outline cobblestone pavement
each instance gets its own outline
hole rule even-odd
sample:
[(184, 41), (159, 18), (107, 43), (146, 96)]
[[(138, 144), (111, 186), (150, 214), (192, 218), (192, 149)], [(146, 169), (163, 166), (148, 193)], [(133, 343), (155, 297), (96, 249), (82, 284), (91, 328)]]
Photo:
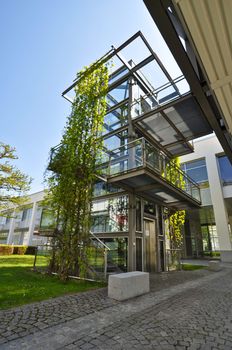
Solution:
[(219, 272), (215, 273), (203, 270), (189, 272), (185, 271), (167, 274), (153, 275), (151, 281), (151, 293), (120, 303), (107, 298), (105, 289), (53, 299), (46, 302), (37, 303), (11, 310), (0, 312), (0, 326), (2, 337), (2, 344), (0, 349), (66, 349), (155, 349), (198, 350), (219, 349), (223, 350), (232, 349), (232, 268), (225, 267)]

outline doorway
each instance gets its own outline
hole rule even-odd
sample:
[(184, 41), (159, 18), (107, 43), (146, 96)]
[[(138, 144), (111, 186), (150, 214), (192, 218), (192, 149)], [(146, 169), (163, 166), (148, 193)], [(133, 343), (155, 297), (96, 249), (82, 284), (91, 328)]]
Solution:
[(157, 270), (157, 249), (156, 228), (156, 221), (154, 220), (144, 219), (144, 238), (145, 258), (145, 271), (150, 272), (156, 272)]

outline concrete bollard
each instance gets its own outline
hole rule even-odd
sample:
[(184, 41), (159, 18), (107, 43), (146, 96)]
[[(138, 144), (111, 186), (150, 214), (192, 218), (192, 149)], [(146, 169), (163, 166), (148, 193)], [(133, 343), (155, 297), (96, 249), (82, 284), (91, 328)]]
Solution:
[(130, 272), (112, 275), (109, 276), (108, 287), (108, 295), (109, 297), (120, 301), (135, 297), (149, 292), (150, 290), (149, 277), (149, 273), (137, 271), (132, 271), (134, 272)]

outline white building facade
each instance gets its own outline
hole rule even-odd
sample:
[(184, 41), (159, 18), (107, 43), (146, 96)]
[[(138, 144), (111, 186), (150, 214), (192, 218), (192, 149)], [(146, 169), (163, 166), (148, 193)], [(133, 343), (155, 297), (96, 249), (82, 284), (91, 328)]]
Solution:
[(46, 243), (46, 238), (35, 234), (39, 227), (43, 208), (41, 204), (44, 196), (44, 191), (40, 191), (29, 196), (27, 201), (24, 205), (6, 212), (5, 211), (3, 216), (0, 216), (0, 244), (24, 245), (31, 246), (35, 246)]
[(193, 141), (194, 153), (186, 155), (181, 157), (182, 169), (200, 185), (201, 189), (202, 208), (194, 210), (187, 211), (187, 218), (185, 228), (185, 250), (186, 256), (198, 256), (211, 254), (216, 251), (220, 251), (221, 260), (225, 262), (232, 262), (232, 248), (231, 239), (232, 217), (232, 167), (215, 135), (210, 135)]

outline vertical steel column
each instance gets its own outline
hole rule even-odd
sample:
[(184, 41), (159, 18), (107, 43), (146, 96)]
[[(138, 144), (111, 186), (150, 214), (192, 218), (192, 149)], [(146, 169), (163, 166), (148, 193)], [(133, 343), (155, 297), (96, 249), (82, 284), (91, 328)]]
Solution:
[(136, 198), (135, 194), (131, 193), (129, 195), (129, 214), (128, 212), (129, 218), (129, 230), (128, 259), (128, 271), (135, 271), (136, 269)]
[[(132, 271), (136, 270), (136, 234), (135, 236), (136, 228), (136, 199), (135, 194), (129, 193), (129, 211), (128, 215), (129, 215), (128, 221), (129, 227), (128, 262), (128, 271)], [(133, 77), (129, 77), (129, 91), (128, 114), (128, 134), (129, 142), (134, 140), (136, 137), (133, 122), (133, 111), (134, 91), (134, 87), (135, 83)], [(135, 167), (135, 146), (132, 145), (132, 147), (128, 149), (128, 169)]]

